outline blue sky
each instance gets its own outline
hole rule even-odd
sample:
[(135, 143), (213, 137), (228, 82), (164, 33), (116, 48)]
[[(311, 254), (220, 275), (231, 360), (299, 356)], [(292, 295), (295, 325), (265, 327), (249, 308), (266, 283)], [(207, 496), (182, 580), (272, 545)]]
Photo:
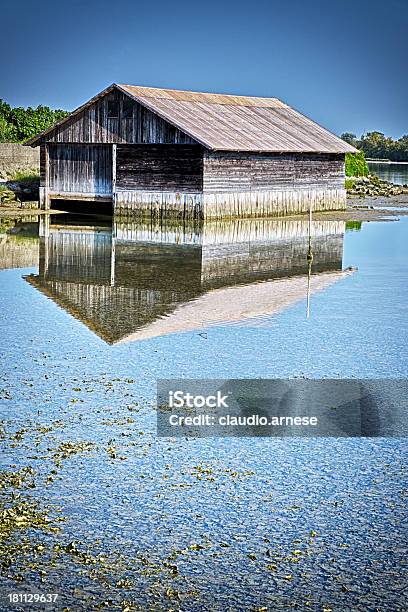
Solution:
[(408, 0), (324, 0), (276, 0), (249, 2), (224, 0), (200, 2), (191, 1), (69, 0), (31, 0), (2, 0), (0, 49), (1, 97), (11, 104), (24, 106), (42, 104), (72, 110), (112, 82), (251, 95), (278, 97), (335, 132), (352, 131), (358, 134), (376, 129), (394, 137), (408, 133), (408, 69)]

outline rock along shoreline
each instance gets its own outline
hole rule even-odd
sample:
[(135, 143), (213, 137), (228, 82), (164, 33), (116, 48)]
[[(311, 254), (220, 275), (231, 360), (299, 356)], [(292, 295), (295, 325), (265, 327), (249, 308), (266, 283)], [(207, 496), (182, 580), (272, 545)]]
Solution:
[(398, 185), (379, 178), (376, 174), (369, 174), (368, 176), (358, 177), (347, 177), (346, 182), (347, 196), (373, 197), (384, 196), (382, 197), (396, 196), (408, 194), (408, 184), (402, 185)]

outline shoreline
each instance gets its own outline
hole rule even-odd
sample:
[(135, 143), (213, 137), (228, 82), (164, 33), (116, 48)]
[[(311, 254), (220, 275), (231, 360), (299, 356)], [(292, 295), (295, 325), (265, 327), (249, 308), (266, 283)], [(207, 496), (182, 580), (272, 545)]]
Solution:
[[(387, 221), (396, 220), (395, 217), (408, 215), (408, 194), (400, 194), (402, 195), (378, 196), (369, 196), (363, 197), (351, 195), (347, 197), (347, 206), (346, 210), (333, 211), (319, 211), (313, 212), (313, 220), (344, 221)], [(29, 216), (37, 216), (66, 214), (66, 211), (56, 209), (48, 210), (43, 210), (36, 208), (0, 208), (0, 218), (13, 218), (17, 219)], [(308, 213), (300, 215), (291, 215), (272, 217), (268, 219), (273, 219), (308, 218)]]
[(386, 160), (382, 160), (368, 159), (366, 158), (367, 165), (368, 163), (377, 164), (397, 165), (403, 164), (404, 165), (408, 165), (408, 161), (400, 161)]

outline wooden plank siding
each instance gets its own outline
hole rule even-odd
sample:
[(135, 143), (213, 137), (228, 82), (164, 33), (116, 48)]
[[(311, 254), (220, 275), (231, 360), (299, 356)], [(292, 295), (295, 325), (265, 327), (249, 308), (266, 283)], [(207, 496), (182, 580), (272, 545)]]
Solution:
[(200, 146), (190, 145), (162, 145), (132, 146), (118, 145), (116, 157), (117, 162), (116, 171), (116, 184), (117, 190), (135, 190), (195, 193), (203, 189), (203, 151)]
[(40, 165), (39, 169), (40, 173), (39, 194), (39, 200), (40, 208), (45, 210), (50, 207), (49, 192), (49, 145), (46, 143), (40, 145)]
[(344, 154), (289, 153), (284, 154), (241, 152), (212, 152), (192, 146), (153, 146), (117, 145), (117, 192), (115, 196), (115, 209), (120, 214), (150, 216), (177, 216), (185, 219), (200, 216), (206, 218), (255, 217), (278, 216), (284, 214), (300, 214), (308, 211), (311, 205), (314, 210), (343, 209), (345, 205), (344, 174)]
[(45, 187), (46, 174), (46, 146), (47, 145), (43, 144), (40, 147), (40, 163), (39, 167), (40, 179), (40, 185), (41, 187)]
[(346, 205), (346, 194), (344, 186), (344, 154), (288, 153), (282, 154), (242, 152), (208, 152), (204, 154), (203, 169), (203, 217), (208, 218), (265, 217), (306, 213), (310, 207), (314, 210), (337, 210), (344, 209)]
[(112, 195), (112, 147), (100, 145), (49, 144), (49, 186), (50, 194), (73, 193), (98, 194)]
[(338, 189), (344, 188), (344, 155), (334, 154), (301, 154), (297, 153), (285, 154), (226, 152), (206, 152), (204, 158), (203, 193), (224, 193), (273, 190), (280, 191), (298, 189), (323, 189), (327, 188)]
[(136, 144), (198, 144), (194, 140), (156, 114), (131, 99), (126, 95), (118, 91), (113, 91), (68, 120), (48, 135), (44, 137), (46, 141), (63, 143)]

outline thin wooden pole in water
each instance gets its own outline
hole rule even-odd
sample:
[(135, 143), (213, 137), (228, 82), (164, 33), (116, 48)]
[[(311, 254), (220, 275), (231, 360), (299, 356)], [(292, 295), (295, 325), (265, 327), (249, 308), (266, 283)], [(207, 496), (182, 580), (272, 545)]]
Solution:
[(310, 201), (309, 210), (308, 237), (308, 252), (307, 256), (308, 268), (307, 296), (307, 303), (306, 316), (308, 320), (310, 317), (310, 294), (311, 274), (313, 255), (311, 241), (312, 217), (312, 204)]
[(115, 246), (116, 246), (114, 222), (112, 220), (112, 227), (111, 248), (110, 271), (110, 283), (111, 287), (115, 287), (115, 274), (116, 254), (116, 250)]

